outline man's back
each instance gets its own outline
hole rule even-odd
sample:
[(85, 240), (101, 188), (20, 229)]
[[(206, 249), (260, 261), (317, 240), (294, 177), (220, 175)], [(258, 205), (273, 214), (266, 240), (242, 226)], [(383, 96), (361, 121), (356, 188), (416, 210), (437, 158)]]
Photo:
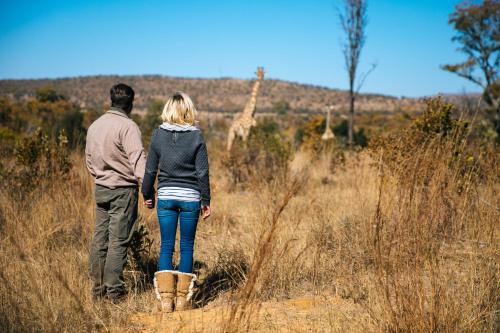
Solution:
[(109, 188), (136, 186), (138, 185), (138, 181), (142, 181), (144, 173), (145, 161), (145, 156), (140, 131), (137, 125), (128, 115), (118, 108), (113, 108), (97, 119), (89, 128), (87, 133), (86, 154), (86, 160), (87, 166), (94, 178), (96, 184)]
[(122, 273), (127, 261), (128, 246), (133, 233), (138, 211), (138, 186), (144, 176), (145, 158), (140, 129), (128, 116), (132, 112), (135, 93), (131, 87), (121, 83), (115, 85), (110, 89), (111, 109), (93, 123), (88, 130), (86, 148), (86, 161), (87, 167), (95, 180), (95, 201), (96, 207), (94, 232), (90, 248), (89, 263), (89, 271), (93, 281), (92, 293), (95, 298), (107, 297), (115, 302), (126, 295), (126, 289)]

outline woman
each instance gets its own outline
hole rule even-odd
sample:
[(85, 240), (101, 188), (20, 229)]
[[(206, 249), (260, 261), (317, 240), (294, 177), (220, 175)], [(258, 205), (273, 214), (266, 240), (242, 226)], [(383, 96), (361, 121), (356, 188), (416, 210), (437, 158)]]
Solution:
[[(183, 310), (189, 307), (193, 287), (196, 276), (192, 273), (194, 240), (200, 212), (204, 220), (211, 215), (210, 203), (209, 166), (206, 146), (201, 131), (195, 126), (196, 110), (190, 97), (185, 93), (177, 92), (166, 103), (161, 116), (163, 124), (153, 132), (142, 187), (144, 203), (148, 208), (154, 208), (154, 184), (159, 165), (158, 186), (158, 197), (157, 212), (160, 226), (161, 244), (159, 266), (154, 278), (156, 294), (161, 303), (161, 309), (165, 312), (173, 312), (175, 295), (175, 310)], [(180, 226), (180, 260), (177, 272), (173, 269), (172, 258), (178, 221)]]

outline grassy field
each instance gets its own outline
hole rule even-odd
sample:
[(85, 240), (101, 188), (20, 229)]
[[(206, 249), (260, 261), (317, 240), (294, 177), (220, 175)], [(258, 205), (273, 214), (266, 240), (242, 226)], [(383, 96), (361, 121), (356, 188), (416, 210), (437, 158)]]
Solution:
[[(430, 332), (495, 332), (500, 328), (500, 212), (498, 148), (474, 138), (457, 122), (450, 122), (445, 128), (431, 111), (405, 129), (371, 144), (370, 148), (360, 151), (343, 151), (334, 145), (315, 150), (293, 149), (278, 168), (272, 153), (250, 160), (243, 144), (236, 153), (240, 158), (229, 159), (224, 150), (224, 135), (206, 132), (209, 144), (213, 217), (199, 223), (195, 248), (195, 270), (200, 278), (195, 297), (195, 306), (217, 314), (192, 314), (191, 321), (199, 321), (198, 326), (175, 326), (186, 331), (287, 331)], [(159, 250), (159, 229), (155, 212), (141, 207), (136, 233), (125, 273), (129, 294), (125, 301), (117, 305), (91, 299), (88, 272), (88, 253), (94, 218), (93, 184), (79, 152), (71, 153), (72, 168), (62, 177), (41, 179), (30, 193), (22, 194), (16, 184), (5, 183), (0, 195), (0, 326), (7, 332), (141, 331), (155, 309), (152, 281)], [(179, 319), (173, 315), (155, 326), (158, 331), (172, 328)], [(312, 299), (326, 305), (301, 306)]]

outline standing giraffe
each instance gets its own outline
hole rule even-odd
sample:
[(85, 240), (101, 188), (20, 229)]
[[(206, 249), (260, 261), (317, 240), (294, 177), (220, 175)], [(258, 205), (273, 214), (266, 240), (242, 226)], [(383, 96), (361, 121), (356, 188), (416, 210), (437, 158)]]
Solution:
[(258, 91), (259, 91), (260, 85), (264, 78), (264, 71), (263, 67), (258, 67), (256, 73), (258, 78), (255, 82), (253, 86), (251, 96), (245, 107), (243, 111), (235, 116), (233, 121), (229, 130), (227, 142), (227, 152), (231, 151), (232, 144), (236, 136), (241, 137), (244, 142), (249, 137), (250, 129), (256, 125), (256, 121), (254, 117)]
[(330, 112), (332, 108), (332, 106), (328, 106), (327, 109), (327, 113), (326, 126), (324, 134), (322, 136), (322, 140), (327, 141), (335, 138), (335, 137), (330, 127)]

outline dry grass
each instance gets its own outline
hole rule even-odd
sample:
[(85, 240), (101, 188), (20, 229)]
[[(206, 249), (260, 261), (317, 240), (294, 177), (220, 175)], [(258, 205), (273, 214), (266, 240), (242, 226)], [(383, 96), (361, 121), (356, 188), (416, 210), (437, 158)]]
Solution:
[(370, 313), (379, 327), (387, 332), (492, 332), (498, 329), (498, 312), (500, 289), (500, 249), (498, 245), (498, 231), (499, 213), (498, 208), (497, 155), (494, 151), (489, 157), (483, 156), (486, 169), (480, 170), (479, 163), (474, 163), (474, 158), (466, 154), (465, 146), (458, 132), (451, 132), (448, 138), (436, 137), (428, 140), (412, 156), (400, 159), (401, 165), (387, 171), (381, 157), (379, 165), (379, 189), (376, 210), (369, 233), (371, 257), (374, 261), (374, 273), (371, 277)]
[[(404, 181), (394, 175), (400, 174), (364, 153), (347, 154), (345, 164), (331, 167), (332, 155), (327, 153), (314, 157), (302, 152), (296, 152), (288, 179), (270, 184), (254, 184), (243, 191), (229, 191), (231, 184), (227, 171), (221, 165), (222, 154), (217, 149), (217, 141), (212, 142), (213, 218), (199, 224), (194, 263), (201, 280), (195, 299), (197, 306), (212, 307), (229, 304), (222, 330), (231, 331), (259, 330), (256, 314), (262, 301), (280, 300), (309, 295), (342, 297), (360, 305), (356, 314), (335, 306), (328, 315), (313, 316), (321, 330), (338, 331), (436, 332), (492, 332), (499, 329), (500, 263), (498, 173), (497, 152), (481, 155), (486, 167), (479, 180), (449, 163), (456, 141), (434, 141), (410, 155)], [(151, 239), (152, 243), (132, 261), (126, 272), (130, 295), (125, 301), (117, 305), (91, 301), (89, 279), (87, 273), (88, 248), (93, 227), (92, 183), (79, 156), (74, 155), (74, 166), (66, 183), (53, 185), (32, 194), (26, 202), (14, 202), (5, 190), (0, 193), (0, 327), (7, 332), (43, 331), (108, 331), (131, 326), (127, 318), (135, 312), (151, 312), (155, 304), (149, 270), (158, 258), (159, 232), (155, 214), (141, 207), (139, 223), (150, 233), (141, 240)]]

